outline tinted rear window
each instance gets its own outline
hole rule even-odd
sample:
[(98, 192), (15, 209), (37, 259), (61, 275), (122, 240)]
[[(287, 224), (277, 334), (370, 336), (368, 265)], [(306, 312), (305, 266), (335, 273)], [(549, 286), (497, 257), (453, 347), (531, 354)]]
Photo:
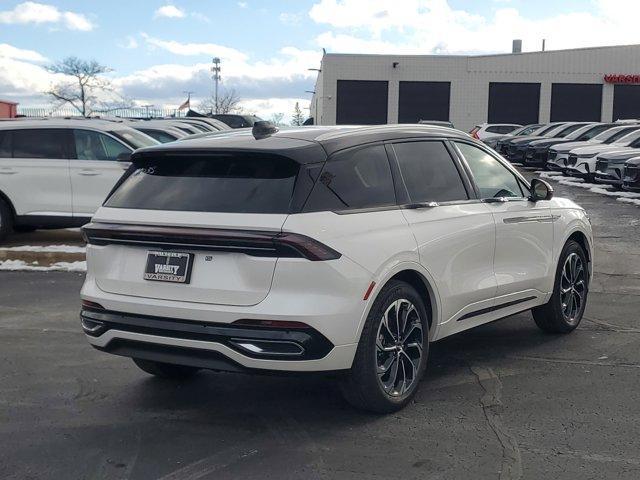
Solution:
[(461, 178), (452, 158), (442, 142), (433, 141), (429, 142), (418, 142), (398, 143), (393, 145), (399, 164), (403, 180), (412, 202), (425, 202), (432, 201), (441, 202), (461, 200), (467, 200), (468, 196)]
[(280, 214), (289, 212), (295, 182), (299, 167), (298, 163), (284, 157), (262, 154), (237, 154), (196, 158), (178, 157), (146, 161), (145, 165), (135, 170), (120, 186), (104, 204), (109, 207), (158, 210)]
[(351, 209), (373, 208), (383, 206), (394, 205), (396, 201), (392, 176), (385, 148), (381, 144), (357, 149), (353, 149), (335, 154), (325, 165), (305, 206), (305, 211), (329, 211)]

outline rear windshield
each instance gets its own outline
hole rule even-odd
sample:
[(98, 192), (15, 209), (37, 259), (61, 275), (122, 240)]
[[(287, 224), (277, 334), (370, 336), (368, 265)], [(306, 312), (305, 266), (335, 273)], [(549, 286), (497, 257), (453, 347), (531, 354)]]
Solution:
[(107, 200), (104, 206), (117, 208), (236, 213), (261, 213), (280, 214), (289, 212), (294, 186), (299, 168), (299, 164), (285, 157), (261, 154), (236, 154), (200, 157), (170, 157), (157, 160), (145, 160), (145, 164), (134, 170)]
[(159, 142), (145, 134), (138, 131), (132, 128), (125, 129), (113, 130), (109, 132), (123, 141), (128, 145), (135, 149), (151, 146), (159, 144)]

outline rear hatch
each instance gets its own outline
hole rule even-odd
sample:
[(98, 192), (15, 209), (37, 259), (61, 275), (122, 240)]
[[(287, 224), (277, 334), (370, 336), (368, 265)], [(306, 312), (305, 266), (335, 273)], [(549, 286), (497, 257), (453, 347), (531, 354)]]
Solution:
[(278, 255), (272, 239), (280, 233), (291, 206), (300, 164), (284, 156), (267, 153), (226, 152), (215, 155), (151, 159), (134, 164), (129, 175), (108, 199), (84, 232), (92, 246), (87, 250), (90, 271), (101, 291), (117, 294), (179, 301), (244, 306), (257, 304), (268, 296)]

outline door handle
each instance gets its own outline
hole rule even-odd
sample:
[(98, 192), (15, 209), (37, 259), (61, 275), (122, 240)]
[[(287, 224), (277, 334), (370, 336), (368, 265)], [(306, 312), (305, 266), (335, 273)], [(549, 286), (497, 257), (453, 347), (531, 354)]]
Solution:
[(4, 174), (9, 175), (18, 173), (17, 170), (14, 169), (9, 167), (2, 167), (4, 168), (0, 168), (0, 174)]
[(89, 176), (93, 176), (100, 175), (100, 172), (95, 170), (82, 170), (78, 172), (80, 174), (78, 175)]

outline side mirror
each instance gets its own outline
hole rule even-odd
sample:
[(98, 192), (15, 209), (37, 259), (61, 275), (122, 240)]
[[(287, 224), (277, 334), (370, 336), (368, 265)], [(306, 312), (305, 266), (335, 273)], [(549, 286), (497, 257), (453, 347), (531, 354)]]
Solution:
[(542, 200), (550, 200), (553, 196), (553, 189), (551, 185), (545, 181), (537, 178), (536, 178), (531, 181), (531, 190), (530, 201), (536, 202)]
[(117, 155), (116, 160), (118, 162), (131, 162), (131, 153), (129, 152), (124, 152)]

